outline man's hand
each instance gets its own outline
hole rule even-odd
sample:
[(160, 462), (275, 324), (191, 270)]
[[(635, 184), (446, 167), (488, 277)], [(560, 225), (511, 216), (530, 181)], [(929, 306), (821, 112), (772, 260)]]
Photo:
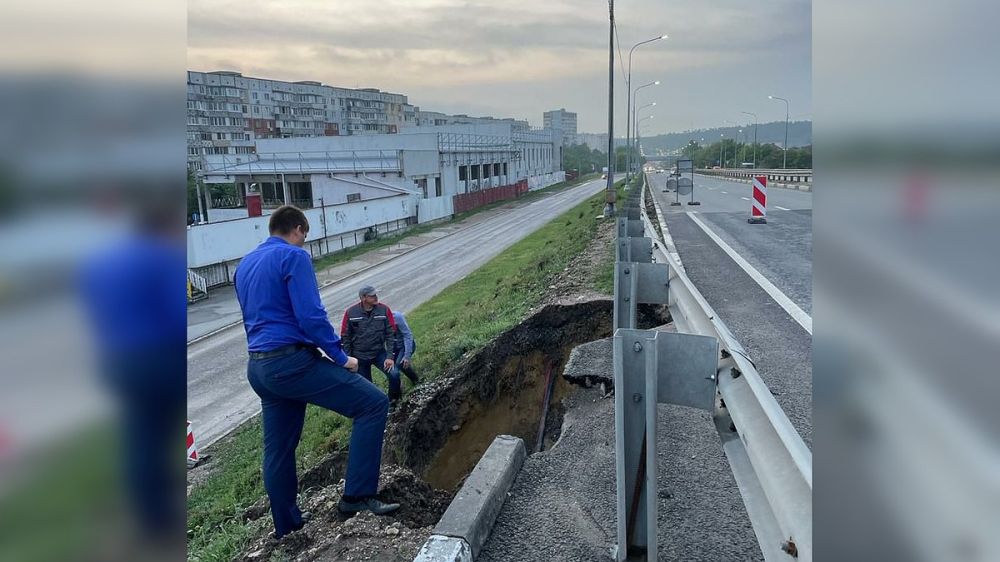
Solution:
[(384, 371), (388, 371), (392, 369), (394, 365), (394, 361), (391, 359), (387, 358), (385, 361), (384, 366)]
[(401, 360), (401, 363), (402, 367), (408, 369), (410, 366), (410, 360), (405, 358)]
[(352, 372), (357, 372), (358, 368), (358, 360), (354, 357), (349, 356), (347, 362), (343, 366), (347, 369)]

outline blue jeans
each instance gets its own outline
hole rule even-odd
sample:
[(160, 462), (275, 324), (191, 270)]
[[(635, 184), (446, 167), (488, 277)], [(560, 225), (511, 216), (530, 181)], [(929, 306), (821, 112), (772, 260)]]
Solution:
[(382, 350), (374, 359), (364, 359), (358, 358), (359, 367), (357, 373), (369, 381), (372, 381), (372, 367), (373, 365), (386, 375), (389, 389), (388, 396), (390, 400), (395, 400), (401, 398), (401, 377), (398, 369), (394, 367), (387, 372), (383, 367), (388, 354)]
[(388, 400), (380, 390), (368, 381), (322, 357), (316, 351), (304, 349), (285, 356), (248, 361), (247, 379), (261, 400), (264, 436), (263, 481), (270, 500), (276, 535), (280, 537), (301, 527), (301, 512), (296, 504), (297, 484), (295, 451), (302, 433), (306, 403), (312, 403), (353, 419), (344, 495), (369, 496), (377, 493), (383, 436), (388, 412)]

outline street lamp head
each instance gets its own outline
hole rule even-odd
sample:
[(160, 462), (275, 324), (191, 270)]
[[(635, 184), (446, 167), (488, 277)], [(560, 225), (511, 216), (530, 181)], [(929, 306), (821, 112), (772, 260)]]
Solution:
[(773, 95), (769, 95), (768, 98), (769, 99), (774, 99), (774, 96)]
[(666, 34), (664, 34), (660, 36), (659, 39), (668, 39), (668, 35)]
[(657, 85), (659, 85), (661, 81), (657, 80), (652, 84)]
[(653, 103), (650, 105), (655, 106), (657, 105), (657, 102), (651, 102)]

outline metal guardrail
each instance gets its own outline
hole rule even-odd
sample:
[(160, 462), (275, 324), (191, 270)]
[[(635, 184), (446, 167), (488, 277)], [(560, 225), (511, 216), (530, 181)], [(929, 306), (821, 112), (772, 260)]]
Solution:
[[(753, 362), (658, 238), (642, 206), (645, 185), (626, 200), (616, 220), (618, 230), (614, 314), (615, 331), (614, 346), (616, 417), (616, 484), (618, 515), (616, 560), (657, 560), (656, 496), (656, 404), (667, 403), (710, 410), (765, 560), (812, 560), (812, 455), (758, 374)], [(667, 304), (677, 333), (635, 329), (636, 308), (639, 303)]]
[(750, 181), (755, 176), (766, 175), (769, 182), (802, 183), (813, 183), (813, 170), (809, 169), (783, 170), (779, 169), (703, 169), (696, 172), (700, 174), (721, 177), (729, 177), (739, 179), (744, 179)]

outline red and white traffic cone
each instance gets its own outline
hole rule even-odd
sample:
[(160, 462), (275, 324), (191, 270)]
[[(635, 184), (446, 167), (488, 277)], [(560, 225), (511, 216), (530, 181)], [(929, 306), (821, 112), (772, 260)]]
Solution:
[(187, 467), (190, 469), (197, 465), (200, 459), (193, 431), (191, 422), (187, 420)]
[(751, 204), (752, 202), (751, 215), (748, 219), (748, 223), (755, 224), (766, 224), (766, 196), (767, 176), (755, 176), (753, 180), (752, 195)]

